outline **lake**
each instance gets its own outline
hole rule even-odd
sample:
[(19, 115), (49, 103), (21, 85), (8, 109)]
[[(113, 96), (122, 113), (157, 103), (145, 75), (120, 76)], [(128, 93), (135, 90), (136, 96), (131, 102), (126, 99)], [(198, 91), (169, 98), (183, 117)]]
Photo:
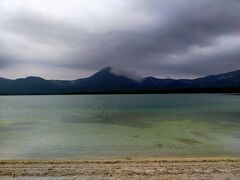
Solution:
[(0, 96), (0, 159), (36, 159), (89, 158), (104, 157), (161, 156), (219, 156), (223, 155), (236, 156), (240, 156), (240, 96), (236, 95), (206, 94), (185, 94), (179, 95), (175, 94), (161, 95), (96, 95), (28, 96)]

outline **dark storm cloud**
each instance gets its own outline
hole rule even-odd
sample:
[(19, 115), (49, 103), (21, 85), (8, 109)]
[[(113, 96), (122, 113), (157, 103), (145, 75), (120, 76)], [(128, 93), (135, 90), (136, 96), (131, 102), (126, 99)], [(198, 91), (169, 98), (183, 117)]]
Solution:
[[(68, 10), (72, 10), (71, 14), (65, 13), (51, 13), (51, 7), (46, 12), (45, 7), (56, 1), (43, 1), (43, 4), (37, 6), (44, 6), (44, 11), (36, 10), (35, 5), (22, 6), (13, 12), (8, 10), (8, 8), (3, 9), (5, 13), (4, 18), (0, 19), (0, 33), (8, 35), (0, 39), (0, 43), (5, 44), (7, 50), (3, 52), (9, 59), (0, 60), (0, 65), (9, 62), (14, 63), (13, 59), (19, 62), (30, 64), (38, 64), (47, 66), (49, 69), (43, 70), (43, 73), (55, 67), (59, 67), (81, 71), (83, 70), (94, 71), (106, 66), (112, 66), (116, 68), (131, 70), (143, 75), (150, 75), (180, 77), (192, 77), (233, 70), (240, 67), (239, 53), (240, 47), (240, 1), (236, 0), (198, 0), (194, 1), (190, 0), (136, 0), (130, 1), (124, 0), (119, 2), (108, 0), (103, 1), (97, 0), (91, 1), (91, 3), (83, 1), (85, 6), (77, 1), (72, 0), (67, 6)], [(15, 57), (8, 51), (12, 46)]]
[[(106, 45), (106, 47), (99, 48), (91, 55), (87, 57), (88, 61), (79, 62), (79, 66), (99, 67), (102, 63), (120, 66), (129, 66), (132, 68), (136, 67), (150, 72), (153, 67), (158, 67), (160, 72), (163, 67), (165, 72), (172, 69), (180, 69), (175, 73), (178, 74), (185, 73), (185, 71), (189, 71), (188, 75), (196, 73), (192, 71), (192, 68), (197, 69), (196, 74), (199, 74), (199, 67), (194, 66), (197, 64), (201, 65), (201, 61), (200, 57), (195, 57), (186, 64), (173, 65), (168, 55), (185, 53), (193, 46), (198, 46), (202, 47), (207, 46), (215, 46), (218, 37), (232, 35), (239, 36), (240, 24), (240, 14), (238, 11), (240, 8), (240, 3), (236, 1), (225, 3), (227, 1), (212, 1), (208, 3), (203, 1), (198, 6), (190, 5), (185, 9), (180, 12), (176, 12), (175, 16), (169, 18), (166, 24), (162, 25), (160, 19), (161, 14), (154, 14), (154, 24), (149, 29), (147, 28), (142, 31), (140, 30), (136, 34), (117, 32), (114, 34), (107, 34), (99, 39), (103, 46)], [(238, 53), (234, 52), (232, 54), (222, 54), (222, 52), (218, 52), (210, 57), (205, 57), (204, 66), (211, 65), (212, 68), (208, 67), (208, 73), (215, 72), (217, 67), (224, 71), (224, 66), (218, 66), (223, 64), (233, 68), (240, 67), (240, 63), (238, 59)], [(200, 71), (204, 72), (207, 68), (203, 68)]]

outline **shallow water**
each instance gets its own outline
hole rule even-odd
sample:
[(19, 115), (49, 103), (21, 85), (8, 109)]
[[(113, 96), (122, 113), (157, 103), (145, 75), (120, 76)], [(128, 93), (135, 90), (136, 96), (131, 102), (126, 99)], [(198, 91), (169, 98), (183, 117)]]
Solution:
[(87, 95), (65, 96), (0, 96), (0, 159), (22, 159), (29, 158), (33, 159), (60, 158), (81, 158), (107, 156), (118, 156), (122, 157), (135, 156), (180, 156), (178, 155), (197, 156), (240, 155), (240, 96), (234, 95), (202, 95), (186, 94), (184, 95)]

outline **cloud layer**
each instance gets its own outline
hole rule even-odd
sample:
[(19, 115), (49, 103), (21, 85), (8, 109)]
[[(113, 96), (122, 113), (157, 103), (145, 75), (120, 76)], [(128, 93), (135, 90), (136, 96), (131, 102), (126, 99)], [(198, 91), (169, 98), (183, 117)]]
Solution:
[(94, 0), (24, 0), (20, 1), (10, 0), (1, 0), (0, 5), (0, 76), (15, 78), (20, 76), (37, 75), (47, 78), (73, 79), (86, 76), (104, 67), (109, 66), (119, 69), (130, 71), (145, 76), (152, 75), (160, 77), (190, 78), (240, 69), (240, 0), (234, 0), (169, 0)]

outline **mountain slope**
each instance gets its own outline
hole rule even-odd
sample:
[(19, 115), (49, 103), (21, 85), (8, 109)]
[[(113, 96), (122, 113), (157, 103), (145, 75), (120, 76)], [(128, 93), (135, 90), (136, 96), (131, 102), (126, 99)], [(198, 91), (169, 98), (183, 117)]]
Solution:
[(219, 87), (217, 88), (232, 87), (240, 87), (240, 70), (236, 70), (238, 71), (234, 71), (222, 74), (206, 76), (206, 77), (196, 79), (192, 81), (193, 84), (199, 87), (208, 87), (214, 88)]

